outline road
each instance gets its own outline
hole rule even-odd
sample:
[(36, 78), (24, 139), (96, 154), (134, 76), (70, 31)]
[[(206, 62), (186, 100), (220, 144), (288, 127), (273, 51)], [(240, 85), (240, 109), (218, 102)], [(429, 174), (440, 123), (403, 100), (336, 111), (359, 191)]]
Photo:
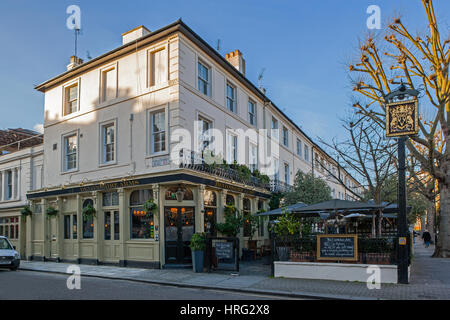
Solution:
[[(68, 276), (60, 274), (45, 273), (21, 270), (14, 272), (7, 270), (0, 270), (0, 300), (18, 299), (23, 300), (95, 300), (102, 299), (125, 300), (266, 300), (277, 299), (277, 297), (235, 292), (167, 286), (120, 280), (114, 280), (90, 277), (81, 277), (81, 289), (68, 290), (67, 283)], [(285, 300), (286, 296), (278, 298)]]

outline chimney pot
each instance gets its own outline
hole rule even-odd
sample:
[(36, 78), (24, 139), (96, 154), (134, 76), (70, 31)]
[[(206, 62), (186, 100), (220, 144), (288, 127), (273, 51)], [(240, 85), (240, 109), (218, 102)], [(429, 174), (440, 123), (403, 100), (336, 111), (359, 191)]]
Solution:
[(71, 56), (70, 59), (70, 63), (67, 67), (67, 70), (70, 70), (82, 64), (83, 64), (83, 60), (80, 58), (76, 56)]
[(239, 51), (241, 50), (236, 49), (236, 50), (226, 54), (225, 57), (227, 61), (231, 64), (239, 71), (245, 76), (245, 61), (241, 52)]

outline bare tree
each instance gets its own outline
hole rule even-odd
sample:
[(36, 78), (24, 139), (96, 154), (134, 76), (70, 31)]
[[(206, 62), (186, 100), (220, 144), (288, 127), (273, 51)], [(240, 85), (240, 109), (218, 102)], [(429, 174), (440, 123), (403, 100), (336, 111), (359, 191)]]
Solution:
[[(396, 18), (388, 27), (387, 33), (382, 44), (376, 43), (373, 37), (369, 37), (360, 47), (358, 62), (349, 66), (350, 71), (353, 75), (354, 91), (360, 94), (361, 100), (354, 105), (361, 114), (371, 119), (384, 129), (385, 123), (385, 96), (393, 91), (393, 86), (398, 86), (401, 79), (411, 88), (421, 90), (424, 94), (425, 100), (434, 110), (428, 119), (423, 118), (419, 120), (420, 135), (412, 136), (406, 143), (409, 150), (420, 163), (422, 168), (438, 181), (440, 194), (440, 216), (439, 241), (436, 247), (436, 255), (443, 257), (450, 257), (450, 89), (449, 73), (450, 53), (449, 47), (450, 41), (447, 35), (442, 38), (438, 25), (432, 0), (421, 0), (425, 12), (427, 29), (424, 35), (419, 34), (413, 35), (403, 23), (400, 18)], [(444, 140), (444, 148), (440, 151), (435, 144), (435, 133), (442, 128)], [(419, 151), (413, 141), (426, 149), (425, 154)], [(424, 120), (431, 120), (432, 126), (428, 129), (424, 124)], [(384, 43), (384, 55), (380, 50)]]
[[(381, 204), (385, 199), (387, 192), (396, 192), (396, 190), (387, 190), (387, 182), (392, 176), (396, 174), (395, 163), (396, 144), (392, 140), (385, 139), (383, 130), (376, 124), (360, 116), (343, 120), (343, 126), (348, 135), (348, 139), (344, 141), (337, 141), (335, 138), (331, 144), (321, 141), (325, 145), (333, 150), (339, 160), (339, 165), (348, 171), (353, 173), (354, 177), (359, 181), (366, 191), (363, 197), (357, 193), (342, 180), (342, 176), (339, 171), (322, 166), (331, 177), (346, 188), (350, 192), (356, 196), (361, 200), (372, 200), (377, 204)], [(377, 217), (377, 234), (381, 236), (381, 211), (379, 211)]]

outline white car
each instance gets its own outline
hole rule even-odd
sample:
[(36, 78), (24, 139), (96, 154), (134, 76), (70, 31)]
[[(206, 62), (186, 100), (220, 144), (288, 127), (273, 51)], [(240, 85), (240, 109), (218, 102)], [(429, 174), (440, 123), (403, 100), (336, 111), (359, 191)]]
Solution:
[(20, 264), (20, 255), (15, 249), (6, 237), (2, 236), (0, 236), (0, 268), (8, 268), (13, 271), (17, 270)]

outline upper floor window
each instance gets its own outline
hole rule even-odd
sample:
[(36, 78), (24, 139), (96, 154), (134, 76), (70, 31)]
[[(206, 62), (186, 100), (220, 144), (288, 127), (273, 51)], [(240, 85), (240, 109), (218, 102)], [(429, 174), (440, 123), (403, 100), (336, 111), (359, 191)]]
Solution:
[(227, 82), (226, 88), (226, 92), (227, 108), (231, 111), (235, 113), (236, 113), (236, 88), (230, 84), (228, 83)]
[(165, 48), (162, 49), (158, 50), (150, 53), (150, 77), (149, 81), (151, 86), (159, 85), (168, 81), (167, 62), (167, 56)]
[(237, 136), (230, 134), (228, 134), (227, 137), (227, 157), (228, 163), (232, 164), (233, 163), (236, 161), (237, 163), (237, 157), (238, 159), (237, 152), (237, 147), (238, 145)]
[(78, 111), (78, 83), (73, 85), (65, 88), (65, 98), (64, 115), (68, 115), (70, 114)]
[(211, 134), (210, 129), (212, 129), (212, 122), (202, 117), (199, 117), (198, 121), (198, 126), (199, 133), (198, 131), (199, 136), (198, 139), (199, 147), (199, 151), (201, 152), (207, 149), (209, 149), (209, 147), (212, 142), (212, 138)]
[(248, 111), (249, 123), (255, 126), (256, 126), (257, 122), (256, 113), (256, 103), (250, 100), (249, 99), (248, 106)]
[(64, 171), (68, 171), (77, 169), (77, 153), (78, 149), (77, 147), (78, 143), (78, 139), (77, 134), (70, 134), (72, 135), (65, 136), (64, 139), (64, 156), (63, 154), (64, 162)]
[(160, 110), (155, 112), (151, 113), (151, 153), (158, 153), (166, 151), (166, 121), (165, 110)]
[(283, 127), (283, 138), (282, 136), (283, 140), (283, 145), (287, 147), (289, 146), (289, 132), (287, 128), (285, 127)]
[(114, 162), (116, 158), (115, 153), (116, 152), (115, 143), (116, 139), (115, 138), (116, 134), (115, 133), (116, 129), (115, 127), (115, 123), (113, 122), (114, 123), (109, 123), (104, 125), (103, 124), (101, 128), (102, 140), (102, 163), (109, 163)]
[(273, 135), (274, 138), (278, 140), (279, 134), (278, 128), (279, 130), (278, 124), (278, 120), (273, 117), (272, 116), (271, 127)]
[(198, 62), (198, 90), (204, 94), (208, 96), (210, 96), (210, 85), (211, 87), (210, 80), (210, 70), (206, 65), (201, 62)]
[(278, 158), (273, 158), (272, 165), (273, 175), (273, 179), (277, 181), (278, 179), (279, 181), (279, 162)]
[(5, 187), (4, 200), (11, 200), (13, 197), (13, 170), (8, 170), (4, 172), (5, 177)]
[(302, 155), (302, 144), (300, 139), (297, 139), (297, 155), (301, 157)]
[(257, 146), (253, 144), (249, 144), (249, 167), (252, 172), (253, 172), (258, 169), (257, 152)]
[(106, 69), (101, 72), (101, 89), (102, 101), (108, 101), (112, 99), (116, 98), (117, 86), (117, 80), (116, 69), (115, 67), (111, 67)]
[(306, 145), (304, 145), (304, 157), (305, 161), (309, 162), (309, 147)]
[(288, 163), (285, 163), (284, 166), (284, 182), (287, 184), (291, 183), (290, 182), (290, 168)]

